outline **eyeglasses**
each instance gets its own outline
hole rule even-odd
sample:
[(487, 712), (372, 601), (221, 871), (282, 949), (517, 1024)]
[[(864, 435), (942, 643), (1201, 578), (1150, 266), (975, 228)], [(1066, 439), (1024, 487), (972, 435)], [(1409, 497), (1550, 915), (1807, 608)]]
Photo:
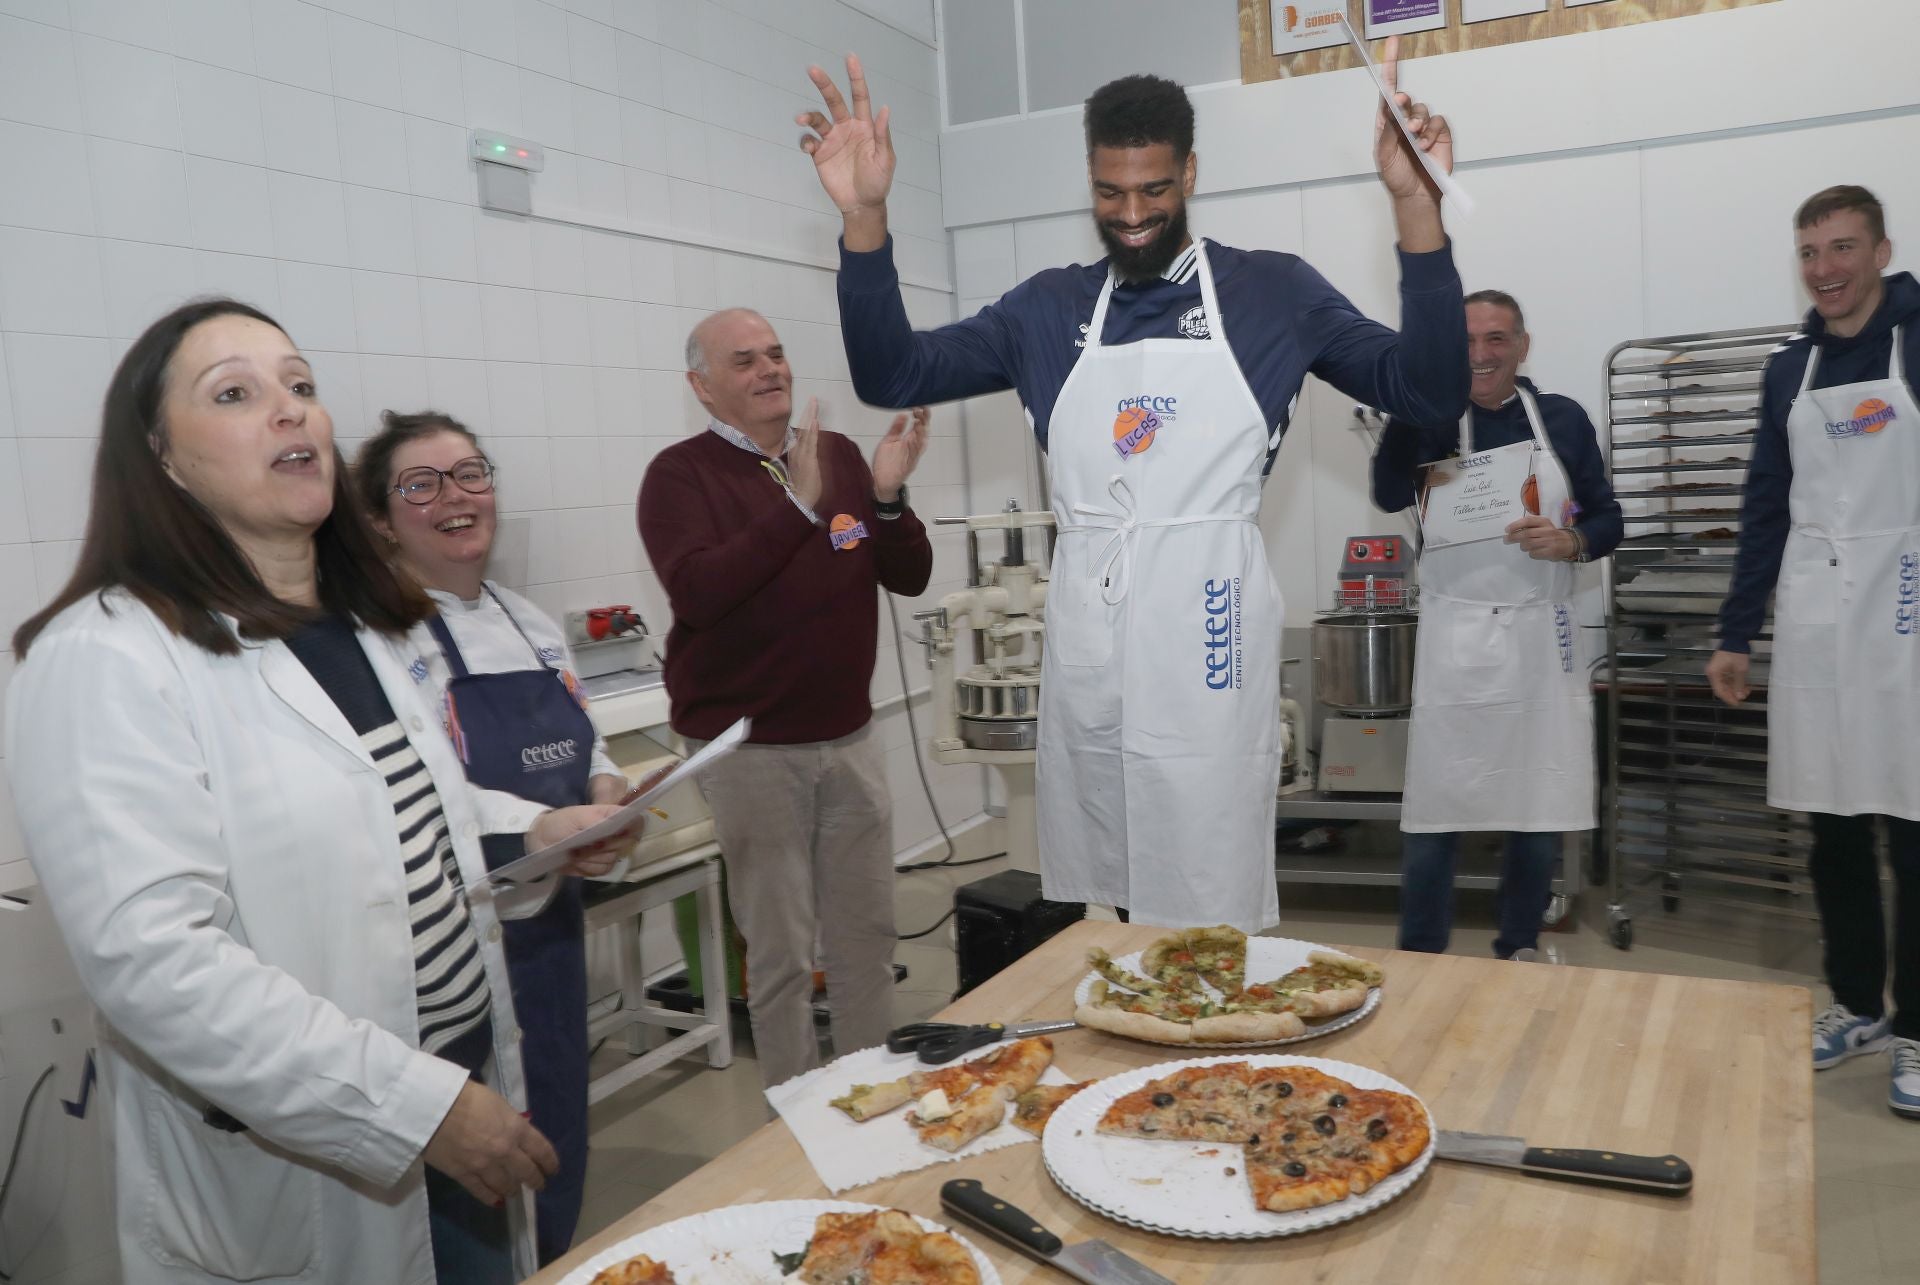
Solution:
[(481, 455), (457, 461), (450, 470), (441, 470), (425, 465), (403, 470), (391, 490), (409, 504), (424, 506), (432, 503), (441, 493), (444, 479), (450, 479), (462, 490), (471, 494), (484, 494), (493, 491), (495, 470), (491, 462)]

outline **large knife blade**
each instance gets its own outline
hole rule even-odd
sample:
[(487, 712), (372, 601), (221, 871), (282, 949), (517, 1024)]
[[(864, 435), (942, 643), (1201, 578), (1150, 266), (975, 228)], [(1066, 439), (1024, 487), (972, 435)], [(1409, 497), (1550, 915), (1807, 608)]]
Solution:
[(957, 1179), (946, 1182), (941, 1189), (942, 1206), (950, 1213), (1019, 1251), (1089, 1285), (1175, 1285), (1168, 1279), (1103, 1241), (1095, 1239), (1068, 1246), (1024, 1212), (986, 1191), (976, 1179)]
[(1693, 1182), (1689, 1163), (1675, 1155), (1653, 1157), (1601, 1150), (1530, 1147), (1523, 1138), (1446, 1130), (1437, 1131), (1436, 1154), (1442, 1159), (1517, 1169), (1534, 1176), (1634, 1189), (1672, 1196), (1687, 1195)]

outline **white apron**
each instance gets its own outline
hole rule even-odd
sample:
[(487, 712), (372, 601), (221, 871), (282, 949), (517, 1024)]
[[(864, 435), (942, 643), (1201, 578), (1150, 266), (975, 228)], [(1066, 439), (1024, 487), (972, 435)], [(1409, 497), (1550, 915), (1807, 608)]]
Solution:
[(1920, 821), (1920, 407), (1904, 378), (1902, 329), (1895, 327), (1888, 378), (1822, 389), (1811, 388), (1821, 350), (1815, 345), (1786, 426), (1794, 471), (1789, 500), (1791, 524), (1777, 588), (1771, 674), (1769, 685), (1769, 802), (1779, 808), (1841, 815), (1884, 814)]
[(1060, 532), (1048, 598), (1037, 765), (1039, 853), (1047, 897), (1127, 907), (1136, 921), (1173, 926), (1231, 924), (1252, 932), (1278, 923), (1273, 830), (1279, 771), (1279, 671), (1282, 607), (1256, 523), (1270, 429), (1232, 354), (1203, 241), (1197, 265), (1210, 333), (1206, 339), (1150, 339), (1111, 347), (1100, 343), (1114, 282), (1103, 287), (1080, 357), (1056, 400), (1049, 443), (1051, 501)]
[[(1401, 829), (1413, 833), (1484, 831), (1563, 832), (1591, 829), (1595, 824), (1593, 721), (1589, 675), (1573, 614), (1575, 564), (1532, 559), (1518, 546), (1494, 539), (1424, 550), (1420, 558), (1420, 611)], [(1549, 443), (1535, 397), (1524, 387), (1517, 389), (1535, 440), (1498, 449), (1532, 451), (1540, 512), (1559, 523), (1571, 496), (1568, 478)], [(1459, 426), (1461, 457), (1473, 454), (1471, 407)]]

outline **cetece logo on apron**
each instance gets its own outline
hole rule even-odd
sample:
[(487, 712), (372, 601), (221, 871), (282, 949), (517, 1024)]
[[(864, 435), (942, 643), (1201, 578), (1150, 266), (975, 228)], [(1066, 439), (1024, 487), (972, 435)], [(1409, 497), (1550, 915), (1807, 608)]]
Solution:
[(1144, 452), (1152, 446), (1158, 431), (1176, 418), (1177, 397), (1141, 395), (1122, 399), (1117, 404), (1113, 432), (1115, 450), (1124, 461)]
[(863, 522), (848, 514), (842, 513), (832, 518), (829, 524), (829, 539), (834, 551), (847, 551), (855, 548), (864, 540), (870, 538), (869, 533)]
[(1571, 612), (1566, 604), (1556, 602), (1553, 607), (1553, 615), (1556, 639), (1562, 672), (1571, 674), (1574, 669), (1574, 636)]
[(1218, 691), (1238, 689), (1242, 686), (1242, 607), (1240, 578), (1234, 577), (1227, 580), (1208, 579), (1204, 584), (1205, 616), (1205, 683), (1208, 688)]
[(532, 773), (567, 767), (577, 758), (578, 750), (577, 742), (571, 738), (563, 740), (525, 747), (521, 750), (520, 757), (523, 773)]
[(1851, 419), (1839, 421), (1828, 421), (1824, 423), (1826, 434), (1831, 438), (1855, 437), (1877, 433), (1897, 418), (1896, 409), (1879, 398), (1870, 398), (1858, 404)]
[(1920, 552), (1907, 551), (1900, 555), (1896, 595), (1895, 630), (1897, 635), (1911, 637), (1920, 629)]

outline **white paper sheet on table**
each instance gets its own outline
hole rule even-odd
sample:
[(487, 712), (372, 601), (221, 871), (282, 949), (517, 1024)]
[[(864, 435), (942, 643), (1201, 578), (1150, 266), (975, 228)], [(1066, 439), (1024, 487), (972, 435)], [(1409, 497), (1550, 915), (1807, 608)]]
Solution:
[[(865, 1122), (856, 1122), (829, 1103), (857, 1084), (878, 1084), (903, 1078), (917, 1069), (929, 1069), (912, 1053), (894, 1054), (879, 1046), (843, 1056), (830, 1064), (767, 1089), (766, 1096), (798, 1140), (819, 1177), (836, 1194), (895, 1175), (1037, 1139), (1011, 1123), (1011, 1106), (1006, 1122), (953, 1154), (920, 1143), (905, 1119), (911, 1104)], [(1042, 1084), (1069, 1084), (1075, 1081), (1054, 1065), (1042, 1076)], [(971, 1057), (986, 1056), (996, 1046), (987, 1046)]]
[(1375, 84), (1377, 91), (1412, 148), (1415, 156), (1445, 198), (1451, 200), (1459, 214), (1470, 215), (1475, 207), (1471, 196), (1428, 153), (1420, 149), (1415, 141), (1407, 119), (1371, 58), (1364, 42), (1344, 17), (1341, 22), (1349, 42)]
[(647, 814), (652, 804), (682, 782), (691, 779), (719, 759), (733, 752), (747, 738), (751, 720), (743, 718), (727, 729), (718, 737), (628, 802), (614, 815), (564, 840), (489, 871), (487, 877), (490, 882), (527, 883), (564, 865), (568, 853), (615, 834)]

